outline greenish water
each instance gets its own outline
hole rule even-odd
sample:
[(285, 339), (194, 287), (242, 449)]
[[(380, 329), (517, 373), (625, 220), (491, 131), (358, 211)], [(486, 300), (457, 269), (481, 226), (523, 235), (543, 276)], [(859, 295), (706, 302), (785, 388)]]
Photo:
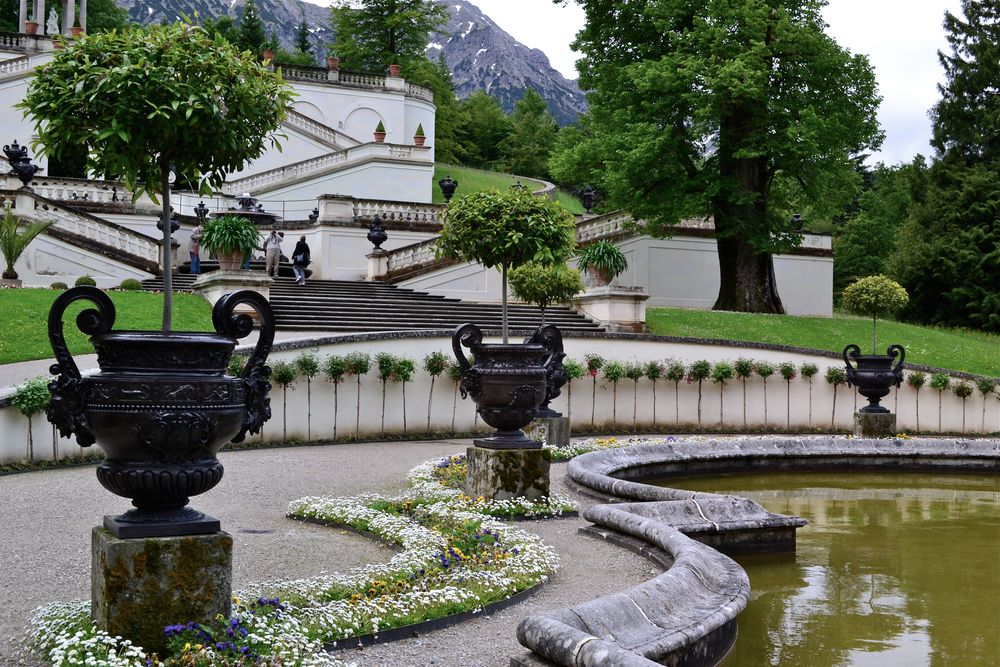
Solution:
[(751, 604), (738, 618), (739, 637), (732, 653), (723, 663), (726, 667), (769, 665), (813, 667), (887, 667), (1000, 666), (1000, 477), (920, 474), (779, 473), (764, 475), (736, 475), (664, 480), (663, 484), (676, 488), (732, 494), (751, 498), (775, 513), (800, 515), (811, 523), (798, 531), (796, 556), (756, 556), (736, 558), (748, 572), (752, 589)]

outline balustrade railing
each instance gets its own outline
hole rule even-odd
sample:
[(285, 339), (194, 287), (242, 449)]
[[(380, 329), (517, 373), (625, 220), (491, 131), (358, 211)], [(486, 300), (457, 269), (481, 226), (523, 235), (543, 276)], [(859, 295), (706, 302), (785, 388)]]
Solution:
[(348, 157), (347, 151), (337, 151), (325, 155), (295, 163), (253, 175), (228, 181), (223, 187), (226, 193), (230, 194), (246, 192), (253, 192), (280, 182), (310, 175), (346, 161)]
[(432, 239), (418, 243), (392, 250), (387, 257), (387, 269), (390, 274), (406, 269), (412, 269), (433, 264), (436, 260), (435, 248), (437, 240)]
[(34, 213), (35, 219), (54, 220), (53, 227), (121, 251), (136, 258), (149, 263), (158, 264), (160, 259), (160, 244), (154, 239), (124, 227), (107, 222), (95, 217), (64, 210), (48, 204), (39, 199)]
[(386, 88), (386, 76), (369, 73), (356, 72), (341, 70), (339, 74), (339, 83), (352, 86)]
[(31, 69), (30, 59), (27, 55), (0, 61), (0, 78), (3, 78), (27, 71)]
[(441, 205), (376, 200), (355, 200), (353, 206), (355, 219), (370, 219), (377, 215), (384, 221), (411, 222), (416, 222), (437, 224), (439, 215), (446, 207)]
[(25, 34), (9, 32), (0, 32), (0, 49), (5, 50), (13, 50), (15, 51), (26, 50), (28, 45), (28, 40), (33, 38)]
[(362, 143), (352, 137), (327, 126), (297, 111), (290, 110), (287, 115), (285, 121), (289, 125), (309, 133), (320, 138), (334, 146), (353, 146)]
[[(70, 202), (90, 202), (106, 204), (116, 203), (129, 204), (132, 200), (132, 193), (126, 189), (124, 183), (113, 181), (94, 181), (85, 179), (40, 177), (35, 177), (30, 186), (35, 193), (42, 197), (52, 200)], [(19, 180), (12, 175), (0, 175), (0, 182), (6, 188), (15, 188), (19, 186)]]
[(287, 80), (327, 81), (327, 69), (319, 67), (296, 65), (284, 63), (278, 63), (277, 66), (281, 68), (283, 77)]
[(433, 101), (433, 92), (431, 89), (421, 86), (415, 84), (407, 83), (406, 92), (408, 96), (414, 97), (428, 101)]

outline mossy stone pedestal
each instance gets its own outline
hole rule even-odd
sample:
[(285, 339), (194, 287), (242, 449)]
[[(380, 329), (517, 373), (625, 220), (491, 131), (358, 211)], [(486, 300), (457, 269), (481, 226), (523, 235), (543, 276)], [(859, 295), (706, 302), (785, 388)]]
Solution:
[(113, 636), (120, 635), (143, 647), (147, 654), (165, 649), (164, 627), (189, 622), (209, 623), (219, 614), (229, 618), (231, 607), (232, 583), (232, 537), (223, 531), (211, 534), (171, 537), (120, 539), (103, 527), (95, 527), (92, 532), (92, 616), (98, 627)]
[(862, 412), (860, 411), (855, 413), (854, 420), (854, 435), (859, 437), (880, 438), (887, 438), (896, 436), (896, 414), (889, 412)]
[(496, 500), (505, 500), (521, 497), (536, 501), (549, 495), (549, 472), (551, 460), (548, 451), (540, 448), (524, 449), (490, 449), (475, 446), (467, 448), (467, 464), (466, 493), (473, 497), (483, 497)]
[(537, 417), (531, 425), (525, 429), (527, 434), (534, 439), (540, 440), (550, 447), (567, 447), (570, 443), (570, 421), (568, 417), (561, 416), (553, 417)]

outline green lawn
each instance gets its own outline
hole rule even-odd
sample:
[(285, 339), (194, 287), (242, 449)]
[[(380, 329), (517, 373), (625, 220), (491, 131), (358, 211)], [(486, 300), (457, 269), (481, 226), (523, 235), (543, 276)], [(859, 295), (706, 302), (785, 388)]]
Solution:
[[(837, 313), (834, 318), (799, 317), (670, 308), (648, 308), (647, 323), (652, 333), (664, 335), (772, 343), (839, 352), (849, 343), (858, 344), (866, 354), (871, 347), (871, 320)], [(961, 330), (924, 327), (880, 319), (878, 326), (878, 343), (881, 354), (889, 344), (896, 343), (905, 346), (907, 362), (991, 376), (1000, 376), (1000, 336)]]
[[(438, 204), (446, 203), (438, 185), (439, 181), (449, 176), (458, 181), (459, 185), (456, 191), (456, 195), (466, 194), (486, 189), (500, 189), (509, 188), (520, 180), (522, 184), (534, 190), (544, 187), (541, 182), (531, 179), (520, 179), (509, 174), (476, 169), (441, 163), (436, 163), (433, 184), (433, 203)], [(561, 203), (572, 213), (577, 214), (584, 212), (583, 206), (578, 199), (567, 193), (557, 190), (556, 199)]]
[[(47, 334), (47, 319), (50, 306), (61, 292), (55, 290), (25, 288), (21, 289), (0, 289), (0, 364), (53, 357)], [(116, 320), (112, 330), (134, 329), (145, 330), (159, 330), (162, 324), (162, 294), (143, 292), (109, 291), (109, 295), (116, 306)], [(201, 297), (190, 294), (174, 294), (173, 330), (213, 331), (210, 304)], [(63, 317), (65, 336), (70, 349), (75, 354), (93, 353), (93, 349), (86, 337), (76, 326), (75, 320), (77, 312), (93, 307), (89, 302), (79, 301), (69, 307)]]

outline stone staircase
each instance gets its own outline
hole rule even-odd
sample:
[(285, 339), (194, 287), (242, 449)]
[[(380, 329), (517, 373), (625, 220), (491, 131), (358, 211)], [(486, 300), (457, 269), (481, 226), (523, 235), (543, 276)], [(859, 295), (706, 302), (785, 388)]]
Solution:
[[(470, 321), (485, 329), (499, 329), (501, 325), (501, 308), (500, 304), (467, 302), (380, 283), (345, 281), (311, 280), (304, 286), (297, 286), (291, 277), (280, 276), (270, 288), (270, 300), (279, 330), (361, 332), (432, 329), (450, 329)], [(546, 310), (546, 322), (557, 325), (563, 332), (599, 331), (602, 327), (567, 307), (553, 307)], [(538, 307), (512, 304), (509, 309), (509, 322), (512, 329), (520, 331), (532, 330), (541, 324), (541, 314)], [(189, 290), (196, 277), (186, 274), (173, 274), (174, 289)], [(155, 278), (143, 282), (145, 289), (155, 290), (162, 289), (162, 278)], [(263, 271), (263, 262), (251, 264), (252, 269)], [(211, 264), (203, 263), (203, 268), (212, 268)]]

